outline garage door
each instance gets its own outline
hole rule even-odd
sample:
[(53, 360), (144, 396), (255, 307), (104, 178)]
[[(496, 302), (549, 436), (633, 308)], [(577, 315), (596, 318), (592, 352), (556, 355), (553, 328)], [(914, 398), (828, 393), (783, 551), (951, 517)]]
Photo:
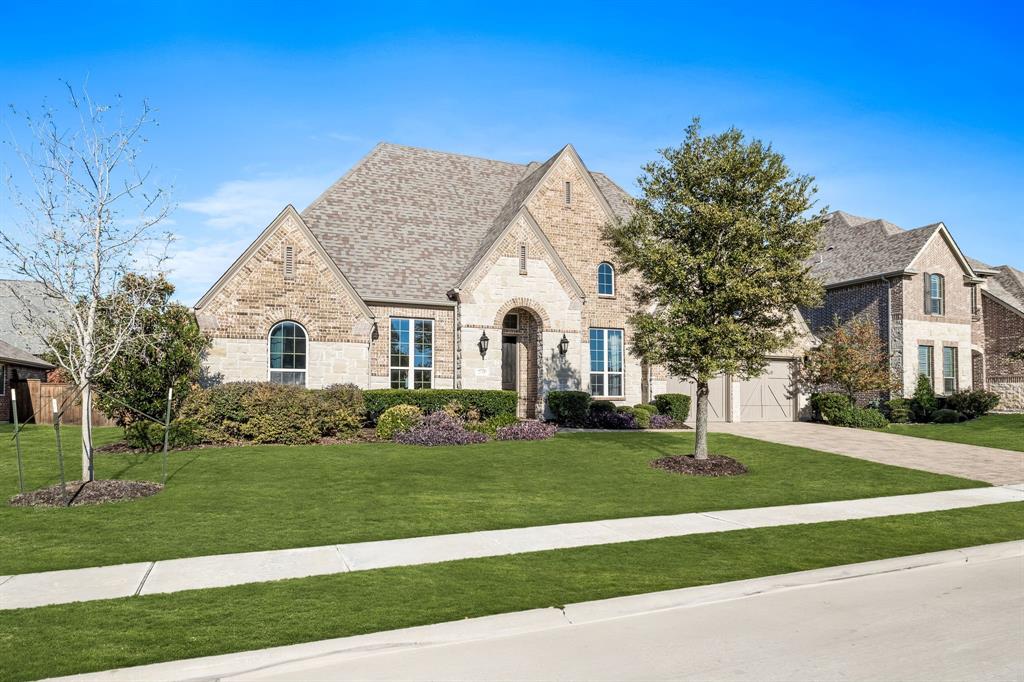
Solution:
[[(727, 421), (728, 411), (728, 383), (722, 374), (709, 381), (709, 409), (708, 420), (712, 422), (722, 422)], [(667, 393), (682, 393), (692, 397), (688, 422), (694, 423), (696, 407), (696, 384), (688, 379), (680, 379), (670, 376), (667, 382)]]
[(791, 361), (774, 360), (769, 363), (766, 373), (753, 379), (741, 382), (740, 389), (740, 419), (744, 422), (769, 421), (792, 421), (794, 417), (794, 397), (792, 375), (793, 365)]

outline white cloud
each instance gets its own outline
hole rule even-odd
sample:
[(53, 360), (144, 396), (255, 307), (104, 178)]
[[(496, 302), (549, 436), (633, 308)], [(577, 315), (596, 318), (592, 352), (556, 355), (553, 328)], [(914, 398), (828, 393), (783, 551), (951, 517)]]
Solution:
[(245, 250), (251, 242), (253, 236), (236, 239), (219, 241), (200, 241), (193, 239), (181, 239), (172, 248), (170, 256), (165, 266), (169, 273), (169, 278), (176, 286), (175, 298), (184, 304), (193, 305)]
[(183, 209), (206, 216), (205, 225), (222, 229), (245, 228), (264, 228), (289, 202), (301, 210), (337, 177), (332, 176), (263, 178), (248, 180), (233, 180), (222, 183), (208, 196), (180, 204)]

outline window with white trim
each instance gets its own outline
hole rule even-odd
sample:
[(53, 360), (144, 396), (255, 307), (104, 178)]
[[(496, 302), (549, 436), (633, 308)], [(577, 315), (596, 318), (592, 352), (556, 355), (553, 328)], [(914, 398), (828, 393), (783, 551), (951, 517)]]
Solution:
[(956, 391), (958, 387), (957, 372), (958, 367), (957, 356), (957, 347), (943, 346), (943, 393), (950, 394)]
[(931, 384), (934, 388), (934, 377), (933, 348), (931, 345), (918, 345), (918, 372), (919, 376), (926, 376)]
[(936, 315), (944, 315), (944, 276), (937, 274), (931, 274), (929, 281), (929, 313)]
[(613, 296), (615, 292), (614, 269), (610, 263), (602, 262), (598, 267), (598, 294), (601, 296)]
[(433, 341), (434, 321), (429, 319), (392, 318), (390, 324), (390, 387), (415, 389), (432, 387), (433, 364)]
[(268, 346), (269, 360), (269, 379), (271, 383), (275, 383), (306, 386), (307, 335), (302, 326), (292, 321), (283, 321), (278, 323), (271, 329)]
[(590, 391), (593, 396), (602, 397), (623, 397), (623, 329), (591, 328), (589, 332), (590, 374)]

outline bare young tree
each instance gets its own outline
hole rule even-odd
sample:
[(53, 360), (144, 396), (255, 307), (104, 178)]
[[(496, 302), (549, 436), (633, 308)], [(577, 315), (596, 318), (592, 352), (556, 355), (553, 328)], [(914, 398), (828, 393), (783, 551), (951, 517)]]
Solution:
[(138, 315), (154, 292), (133, 290), (131, 297), (119, 297), (116, 309), (104, 303), (126, 273), (143, 271), (160, 274), (173, 236), (160, 227), (172, 210), (168, 189), (157, 186), (151, 178), (152, 167), (142, 168), (138, 158), (149, 128), (156, 125), (153, 109), (144, 101), (138, 114), (127, 114), (119, 97), (112, 106), (96, 103), (85, 88), (77, 90), (65, 82), (68, 98), (64, 109), (44, 105), (38, 117), (11, 109), (15, 119), (23, 121), (29, 140), (23, 145), (12, 131), (8, 143), (21, 164), (18, 172), (6, 171), (13, 215), (0, 215), (0, 250), (6, 253), (5, 268), (14, 275), (37, 283), (61, 314), (57, 316), (41, 315), (36, 305), (20, 296), (24, 330), (41, 339), (49, 354), (77, 385), (82, 405), (82, 481), (93, 481), (91, 411), (93, 382), (105, 373), (128, 341), (139, 333)]

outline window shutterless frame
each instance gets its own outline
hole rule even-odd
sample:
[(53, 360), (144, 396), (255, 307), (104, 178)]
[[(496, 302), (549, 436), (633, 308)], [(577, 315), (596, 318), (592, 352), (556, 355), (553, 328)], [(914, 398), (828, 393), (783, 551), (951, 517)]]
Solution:
[(434, 358), (434, 319), (400, 318), (391, 318), (389, 336), (389, 384), (391, 388), (431, 388), (433, 384)]
[(958, 387), (958, 368), (957, 347), (943, 346), (943, 393), (950, 394), (956, 391)]
[(934, 350), (932, 345), (918, 345), (918, 375), (927, 377), (934, 389)]
[(268, 335), (267, 349), (268, 367), (268, 382), (306, 386), (307, 380), (308, 334), (302, 325), (292, 320), (284, 320), (273, 325)]
[(590, 328), (589, 333), (590, 373), (590, 393), (595, 397), (620, 398), (624, 396), (624, 333), (623, 329), (605, 328)]
[(598, 287), (598, 296), (606, 296), (610, 297), (615, 295), (615, 275), (614, 268), (609, 262), (601, 262), (598, 267), (597, 273)]

